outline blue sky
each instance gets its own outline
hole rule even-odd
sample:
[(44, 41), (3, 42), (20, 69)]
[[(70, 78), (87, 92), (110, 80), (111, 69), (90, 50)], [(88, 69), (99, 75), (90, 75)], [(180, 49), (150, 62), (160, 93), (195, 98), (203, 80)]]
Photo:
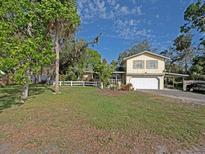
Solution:
[(99, 44), (92, 48), (99, 50), (103, 58), (105, 58), (110, 61), (117, 58), (120, 52), (126, 49), (131, 47), (134, 43), (147, 39), (149, 40), (153, 48), (156, 48), (158, 52), (162, 51), (172, 45), (172, 42), (176, 37), (179, 33), (179, 27), (183, 25), (184, 23), (183, 15), (185, 10), (189, 4), (197, 0), (78, 0), (78, 11), (81, 17), (81, 26), (80, 26), (77, 34), (79, 38), (82, 38), (87, 40), (91, 40), (100, 33), (102, 34)]

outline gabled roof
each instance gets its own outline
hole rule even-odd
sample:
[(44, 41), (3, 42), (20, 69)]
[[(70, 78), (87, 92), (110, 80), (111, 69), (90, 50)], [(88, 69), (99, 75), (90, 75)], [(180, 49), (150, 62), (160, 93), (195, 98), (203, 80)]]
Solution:
[(148, 51), (144, 51), (139, 53), (138, 53), (128, 57), (124, 58), (123, 61), (125, 61), (129, 59), (143, 54), (146, 53), (159, 57), (166, 59), (171, 59), (167, 57), (153, 52)]

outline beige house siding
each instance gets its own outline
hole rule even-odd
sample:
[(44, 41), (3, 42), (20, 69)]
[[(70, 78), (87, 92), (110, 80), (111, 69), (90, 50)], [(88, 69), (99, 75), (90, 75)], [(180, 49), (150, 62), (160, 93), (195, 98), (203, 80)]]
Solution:
[[(160, 89), (164, 89), (164, 80), (165, 62), (165, 58), (155, 55), (149, 54), (151, 53), (144, 53), (130, 58), (126, 60), (124, 65), (126, 69), (126, 84), (130, 83), (130, 80), (133, 78), (154, 78), (158, 79), (159, 83), (158, 88)], [(158, 68), (156, 69), (147, 69), (146, 66), (146, 61), (148, 60), (157, 60), (158, 62)], [(144, 68), (142, 69), (134, 69), (133, 66), (133, 62), (136, 60), (143, 60), (144, 62)]]
[[(126, 61), (126, 73), (129, 74), (135, 74), (133, 73), (140, 74), (145, 74), (143, 73), (152, 74), (159, 74), (164, 72), (165, 68), (165, 62), (163, 58), (153, 55), (152, 55), (148, 53), (144, 53), (144, 54), (131, 58)], [(158, 69), (146, 69), (146, 61), (148, 60), (157, 60), (158, 62)], [(144, 69), (133, 69), (133, 61), (135, 61), (136, 60), (144, 60)]]

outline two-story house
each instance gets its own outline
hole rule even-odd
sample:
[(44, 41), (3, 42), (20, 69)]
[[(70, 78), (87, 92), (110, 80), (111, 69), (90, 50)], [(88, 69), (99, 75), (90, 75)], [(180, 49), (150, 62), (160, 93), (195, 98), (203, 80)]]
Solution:
[(170, 58), (148, 51), (144, 51), (126, 58), (123, 61), (123, 66), (125, 70), (125, 74), (123, 76), (124, 83), (129, 84), (127, 83), (131, 83), (136, 91), (136, 89), (164, 89), (164, 85), (165, 67), (165, 60)]

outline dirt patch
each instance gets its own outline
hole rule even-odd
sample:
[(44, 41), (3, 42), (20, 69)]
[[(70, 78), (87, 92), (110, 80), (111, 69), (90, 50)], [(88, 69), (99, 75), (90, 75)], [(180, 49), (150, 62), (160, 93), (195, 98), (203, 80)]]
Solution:
[[(120, 131), (111, 131), (98, 129), (86, 124), (86, 121), (76, 121), (72, 123), (71, 127), (54, 127), (50, 120), (46, 124), (39, 126), (32, 122), (26, 125), (21, 129), (8, 128), (6, 132), (8, 135), (7, 139), (0, 143), (1, 153), (7, 152), (8, 153), (67, 153), (131, 153), (152, 153), (175, 152), (188, 152), (188, 150), (180, 150), (181, 148), (180, 144), (176, 141), (172, 139), (164, 139), (159, 136), (155, 136), (148, 133), (146, 134), (138, 134), (137, 132), (127, 133)], [(191, 147), (196, 151), (204, 150), (203, 147), (196, 147)], [(189, 152), (193, 152), (191, 149)]]

